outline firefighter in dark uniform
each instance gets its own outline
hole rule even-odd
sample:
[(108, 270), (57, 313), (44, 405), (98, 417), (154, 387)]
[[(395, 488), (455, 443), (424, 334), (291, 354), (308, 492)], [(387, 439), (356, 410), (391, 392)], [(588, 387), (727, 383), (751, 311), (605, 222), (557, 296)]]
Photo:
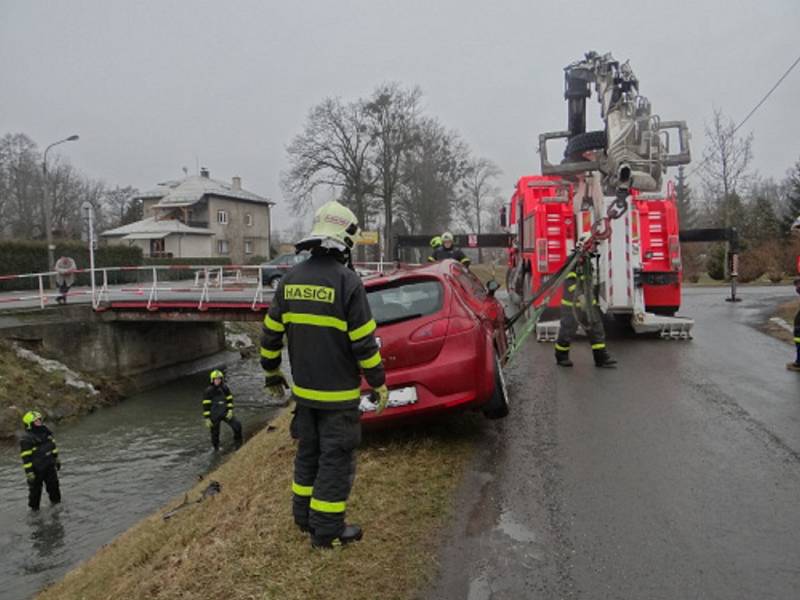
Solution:
[(29, 496), (28, 505), (34, 512), (39, 510), (43, 484), (46, 488), (51, 504), (61, 503), (61, 496), (57, 472), (61, 467), (56, 444), (51, 431), (44, 425), (41, 413), (34, 411), (29, 411), (22, 418), (25, 430), (20, 439), (20, 453), (29, 488)]
[(295, 266), (282, 277), (264, 322), (261, 344), (261, 363), (266, 373), (265, 385), (271, 394), (280, 396), (287, 385), (280, 368), (283, 339), (287, 338), (293, 383), (291, 390), (296, 406), (291, 425), (292, 437), (298, 440), (292, 488), (294, 521), (302, 531), (310, 533), (312, 546), (327, 548), (361, 540), (362, 528), (345, 523), (346, 504), (355, 476), (355, 450), (361, 440), (360, 417), (360, 384), (362, 371), (371, 389), (378, 414), (389, 402), (380, 350), (373, 334), (376, 328), (361, 279), (349, 265), (350, 255), (358, 229), (356, 218), (351, 211), (336, 201), (325, 203), (316, 213), (311, 234), (296, 244), (297, 250), (310, 250), (311, 258)]
[(211, 385), (205, 391), (202, 402), (204, 422), (211, 432), (211, 440), (214, 450), (219, 450), (220, 424), (224, 421), (233, 431), (235, 447), (239, 448), (242, 443), (242, 425), (234, 416), (234, 398), (229, 388), (224, 382), (224, 374), (221, 370), (215, 369), (210, 374)]
[[(442, 240), (441, 236), (437, 236), (432, 237), (429, 243), (433, 253), (442, 245)], [(436, 262), (436, 260), (433, 256), (433, 254), (428, 256), (428, 262)]]
[(435, 249), (431, 257), (432, 262), (445, 260), (446, 259), (453, 259), (468, 267), (469, 267), (471, 261), (463, 252), (460, 248), (454, 246), (454, 239), (453, 234), (448, 231), (443, 233), (441, 236), (441, 245)]
[[(794, 371), (800, 371), (800, 309), (794, 317), (794, 331), (793, 333), (796, 350), (796, 357), (794, 362), (787, 363), (787, 368)], [(794, 281), (795, 290), (800, 295), (800, 277), (796, 277)]]
[(609, 355), (606, 347), (605, 336), (601, 313), (594, 293), (589, 258), (580, 258), (575, 271), (568, 273), (563, 285), (559, 334), (555, 346), (555, 355), (558, 366), (572, 367), (573, 363), (569, 357), (572, 340), (575, 336), (579, 324), (576, 313), (582, 317), (581, 322), (589, 338), (596, 367), (614, 368), (618, 362)]

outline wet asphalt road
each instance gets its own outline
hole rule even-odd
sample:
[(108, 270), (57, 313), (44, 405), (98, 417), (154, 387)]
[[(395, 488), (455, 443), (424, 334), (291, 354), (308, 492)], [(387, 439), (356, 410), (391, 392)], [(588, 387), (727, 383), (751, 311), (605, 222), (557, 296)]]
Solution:
[(574, 369), (555, 368), (551, 345), (529, 342), (526, 351), (509, 370), (513, 416), (485, 428), (485, 439), (459, 493), (457, 515), (440, 552), (441, 575), (426, 598), (482, 600), (557, 598), (606, 599), (787, 599), (800, 597), (800, 377), (783, 366), (793, 358), (793, 347), (761, 333), (757, 328), (777, 302), (793, 299), (793, 288), (777, 288), (744, 288), (740, 304), (725, 303), (726, 289), (698, 288), (686, 290), (681, 314), (695, 318), (694, 341), (683, 342), (648, 339), (610, 339), (609, 350), (621, 361), (618, 370), (595, 369), (585, 340), (573, 345)]

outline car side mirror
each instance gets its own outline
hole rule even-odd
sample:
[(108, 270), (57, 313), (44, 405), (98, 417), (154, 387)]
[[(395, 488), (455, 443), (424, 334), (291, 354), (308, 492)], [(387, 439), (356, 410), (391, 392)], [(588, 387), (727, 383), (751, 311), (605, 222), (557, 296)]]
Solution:
[(496, 280), (492, 279), (493, 280), (488, 281), (486, 285), (487, 292), (490, 297), (494, 297), (496, 291), (500, 288), (500, 284)]

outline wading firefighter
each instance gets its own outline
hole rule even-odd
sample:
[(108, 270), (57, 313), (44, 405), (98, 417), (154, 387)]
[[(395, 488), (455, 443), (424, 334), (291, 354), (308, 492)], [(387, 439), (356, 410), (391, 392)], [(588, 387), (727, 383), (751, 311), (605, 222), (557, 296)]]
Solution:
[(205, 391), (202, 402), (204, 422), (210, 430), (213, 449), (219, 451), (220, 435), (220, 426), (223, 421), (230, 427), (233, 433), (235, 446), (239, 448), (242, 443), (242, 425), (234, 416), (234, 398), (229, 388), (224, 382), (224, 374), (221, 370), (215, 369), (210, 374), (211, 385)]
[(45, 485), (51, 504), (58, 504), (61, 500), (59, 482), (57, 473), (60, 469), (61, 465), (58, 455), (58, 449), (51, 431), (44, 425), (41, 413), (34, 411), (29, 411), (22, 418), (25, 430), (20, 439), (20, 453), (29, 488), (29, 496), (28, 505), (34, 511), (39, 511), (42, 489)]

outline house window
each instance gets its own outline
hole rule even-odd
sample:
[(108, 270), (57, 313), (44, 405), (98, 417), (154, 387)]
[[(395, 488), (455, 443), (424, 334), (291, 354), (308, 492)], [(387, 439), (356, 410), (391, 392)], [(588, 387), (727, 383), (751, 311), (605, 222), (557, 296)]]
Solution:
[(246, 213), (244, 217), (245, 219), (245, 225), (248, 226), (252, 226), (253, 224), (253, 219), (252, 214), (248, 213)]
[(217, 240), (217, 253), (220, 255), (225, 255), (229, 254), (229, 245), (228, 240)]
[(244, 243), (244, 250), (245, 254), (252, 254), (253, 252), (253, 244), (252, 240), (245, 240)]
[(227, 211), (223, 210), (218, 210), (217, 213), (217, 221), (218, 223), (223, 225), (227, 225), (228, 221), (228, 215)]

